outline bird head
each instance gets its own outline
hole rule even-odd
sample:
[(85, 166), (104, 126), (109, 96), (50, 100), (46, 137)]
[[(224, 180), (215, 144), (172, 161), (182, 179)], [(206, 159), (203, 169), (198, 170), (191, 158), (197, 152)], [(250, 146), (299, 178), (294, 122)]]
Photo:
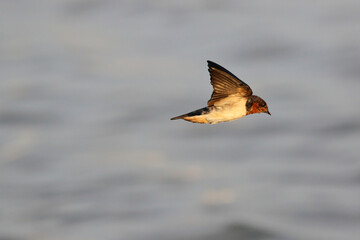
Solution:
[(249, 97), (246, 103), (246, 105), (247, 115), (257, 113), (266, 113), (270, 115), (271, 115), (268, 109), (268, 107), (265, 101), (259, 97), (257, 96), (253, 95)]

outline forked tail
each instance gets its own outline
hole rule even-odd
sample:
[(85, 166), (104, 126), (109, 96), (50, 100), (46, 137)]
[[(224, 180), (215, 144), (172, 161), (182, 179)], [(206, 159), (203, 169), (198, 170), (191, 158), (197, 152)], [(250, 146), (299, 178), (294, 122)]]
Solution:
[(189, 113), (178, 116), (171, 118), (171, 120), (184, 119), (187, 117), (191, 117), (203, 115), (209, 113), (210, 109), (207, 107), (206, 107), (190, 112)]

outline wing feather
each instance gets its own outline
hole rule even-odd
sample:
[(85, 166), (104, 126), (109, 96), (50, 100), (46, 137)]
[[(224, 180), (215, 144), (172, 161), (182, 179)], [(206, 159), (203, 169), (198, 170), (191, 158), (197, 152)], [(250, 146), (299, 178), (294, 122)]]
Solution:
[(252, 91), (250, 87), (246, 83), (242, 81), (233, 74), (226, 69), (219, 65), (211, 61), (207, 61), (208, 63), (208, 68), (210, 75), (210, 79), (214, 90), (209, 101), (208, 102), (208, 106), (211, 106), (222, 99), (235, 94), (240, 96), (238, 97), (246, 97), (252, 95)]

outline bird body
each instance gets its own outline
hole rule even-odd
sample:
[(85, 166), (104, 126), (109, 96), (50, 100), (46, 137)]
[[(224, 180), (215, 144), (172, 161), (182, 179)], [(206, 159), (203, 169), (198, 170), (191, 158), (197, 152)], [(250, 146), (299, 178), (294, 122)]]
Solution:
[(245, 116), (251, 114), (264, 112), (270, 114), (266, 102), (259, 97), (252, 94), (252, 90), (249, 86), (227, 70), (214, 62), (208, 61), (208, 65), (210, 74), (211, 82), (213, 86), (214, 90), (210, 99), (208, 102), (208, 106), (170, 119), (172, 120), (181, 119), (196, 123), (203, 123), (214, 124), (222, 122), (231, 121)]

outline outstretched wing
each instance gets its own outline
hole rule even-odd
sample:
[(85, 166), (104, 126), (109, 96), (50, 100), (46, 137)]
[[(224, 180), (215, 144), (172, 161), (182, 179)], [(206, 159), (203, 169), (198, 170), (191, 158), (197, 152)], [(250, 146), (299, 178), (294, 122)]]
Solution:
[(214, 90), (209, 101), (208, 102), (208, 106), (211, 106), (218, 101), (231, 95), (237, 94), (240, 97), (246, 97), (252, 95), (252, 91), (250, 87), (246, 83), (242, 81), (233, 74), (226, 69), (219, 65), (211, 61), (207, 61), (210, 75), (211, 83)]

